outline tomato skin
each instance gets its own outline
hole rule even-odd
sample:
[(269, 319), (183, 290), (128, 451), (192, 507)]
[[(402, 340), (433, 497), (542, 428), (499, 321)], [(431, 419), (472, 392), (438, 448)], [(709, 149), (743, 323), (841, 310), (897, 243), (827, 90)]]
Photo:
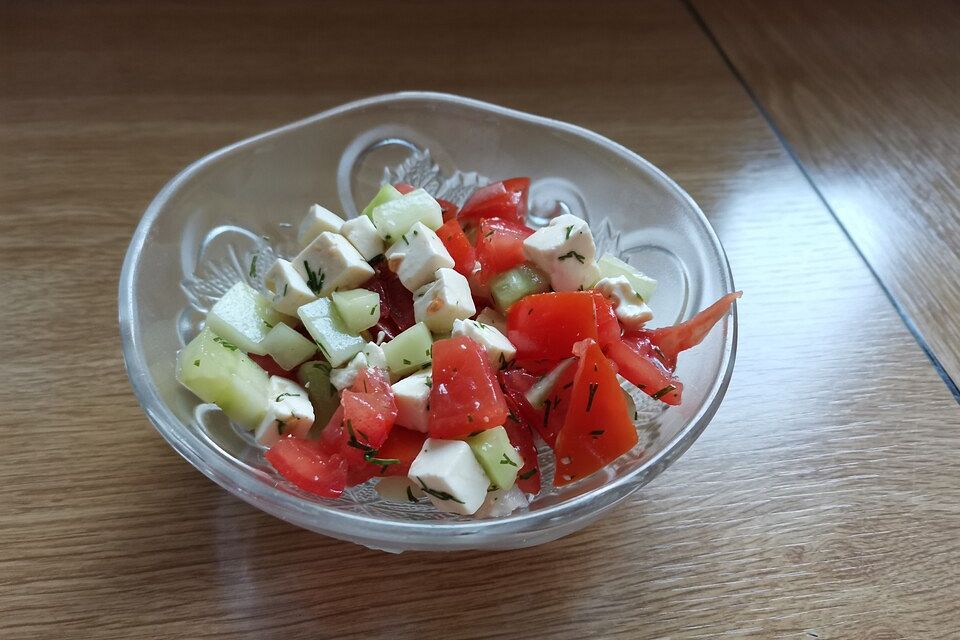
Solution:
[(412, 185), (404, 182), (394, 183), (393, 187), (402, 194), (405, 195), (415, 190), (417, 188)]
[(586, 344), (578, 364), (568, 408), (562, 429), (558, 432), (555, 450), (557, 467), (555, 485), (561, 486), (583, 478), (601, 469), (634, 447), (638, 441), (636, 429), (628, 413), (628, 408), (613, 367), (596, 342), (591, 341)]
[(460, 209), (453, 203), (447, 200), (438, 198), (437, 201), (441, 208), (442, 220), (445, 222), (456, 219)]
[(362, 285), (363, 288), (376, 292), (380, 297), (381, 309), (381, 322), (384, 326), (383, 330), (391, 336), (390, 332), (395, 326), (396, 330), (391, 337), (413, 325), (415, 321), (414, 314), (412, 293), (403, 286), (398, 276), (389, 269), (385, 260), (381, 259), (371, 264), (375, 271), (375, 275)]
[(611, 302), (600, 294), (594, 293), (595, 312), (597, 320), (598, 337), (598, 341), (601, 346), (619, 340), (621, 336), (621, 328), (613, 306)]
[(338, 455), (326, 456), (319, 452), (313, 443), (296, 437), (291, 434), (283, 437), (265, 453), (265, 458), (283, 477), (304, 491), (326, 498), (336, 498), (341, 495), (347, 481), (347, 463)]
[(663, 360), (672, 371), (675, 367), (678, 354), (699, 344), (706, 336), (716, 323), (724, 317), (732, 305), (734, 301), (742, 296), (742, 291), (737, 291), (724, 296), (709, 307), (701, 311), (691, 319), (678, 325), (651, 330), (635, 332), (641, 335), (648, 337), (653, 345), (657, 346), (664, 355)]
[(476, 249), (477, 259), (480, 263), (482, 276), (485, 281), (489, 281), (492, 277), (524, 262), (526, 258), (523, 248), (523, 241), (532, 234), (533, 230), (524, 225), (500, 218), (485, 218), (480, 221)]
[(432, 347), (433, 369), (430, 398), (429, 433), (431, 437), (446, 439), (462, 438), (476, 432), (502, 425), (508, 414), (507, 405), (494, 372), (481, 346), (463, 335), (435, 342)]
[(438, 228), (436, 233), (455, 262), (455, 269), (464, 276), (470, 278), (476, 265), (476, 253), (463, 231), (457, 219), (451, 219)]
[(534, 294), (521, 299), (510, 308), (507, 321), (508, 337), (517, 349), (516, 361), (525, 368), (528, 362), (543, 361), (554, 363), (571, 356), (573, 344), (588, 338), (596, 340), (598, 336), (594, 293), (586, 291)]
[(406, 476), (413, 461), (420, 452), (427, 437), (427, 434), (401, 427), (396, 427), (391, 432), (389, 436), (379, 449), (377, 457), (384, 460), (395, 459), (400, 460), (399, 464), (388, 465), (384, 467), (377, 467), (378, 475), (391, 476)]
[(476, 190), (470, 197), (459, 212), (458, 217), (461, 221), (476, 220), (483, 218), (499, 217), (523, 225), (526, 215), (530, 179), (525, 177), (518, 177), (491, 184)]
[[(516, 483), (519, 488), (526, 493), (535, 495), (539, 493), (541, 488), (541, 477), (537, 453), (532, 434), (531, 427), (523, 422), (514, 412), (508, 416), (503, 426), (511, 443), (524, 462), (518, 473)], [(508, 407), (510, 402), (508, 397)]]
[(682, 398), (683, 385), (663, 363), (659, 361), (652, 349), (648, 338), (639, 338), (635, 336), (624, 336), (621, 340), (604, 345), (604, 352), (616, 365), (619, 373), (645, 393), (669, 405), (679, 405)]

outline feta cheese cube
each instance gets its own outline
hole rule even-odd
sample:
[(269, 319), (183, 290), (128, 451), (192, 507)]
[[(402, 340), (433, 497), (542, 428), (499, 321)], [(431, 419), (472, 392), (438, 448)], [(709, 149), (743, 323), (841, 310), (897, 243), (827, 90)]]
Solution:
[(360, 353), (356, 354), (346, 366), (332, 369), (330, 373), (330, 382), (339, 392), (353, 385), (359, 373), (366, 369), (375, 367), (386, 370), (386, 359), (383, 349), (375, 343), (368, 342)]
[(524, 252), (528, 259), (550, 276), (552, 288), (556, 291), (573, 291), (592, 287), (599, 278), (599, 270), (595, 260), (596, 250), (590, 229), (585, 221), (571, 214), (565, 214), (553, 219), (549, 225), (538, 230), (524, 241)]
[(432, 370), (426, 370), (412, 375), (393, 384), (392, 389), (398, 412), (396, 424), (424, 433), (428, 431), (429, 415), (428, 411), (430, 394), (432, 387)]
[(420, 452), (411, 465), (408, 475), (429, 497), (434, 506), (439, 510), (464, 515), (470, 515), (476, 512), (484, 502), (490, 482), (467, 443), (459, 440), (446, 440), (427, 438)]
[(421, 489), (414, 483), (406, 477), (393, 476), (380, 479), (375, 487), (375, 489), (380, 496), (386, 500), (396, 502), (406, 502), (417, 503), (419, 499), (425, 495)]
[(486, 306), (476, 317), (477, 321), (494, 327), (503, 334), (506, 335), (507, 331), (507, 321), (504, 315), (494, 309)]
[(295, 382), (278, 376), (271, 376), (268, 391), (269, 396), (266, 414), (255, 432), (255, 440), (270, 448), (283, 436), (291, 433), (299, 437), (305, 437), (314, 423), (314, 410), (306, 390)]
[(265, 274), (265, 286), (272, 295), (272, 304), (274, 308), (282, 313), (295, 316), (298, 308), (313, 301), (316, 297), (289, 261), (281, 258), (276, 261)]
[(414, 292), (414, 314), (417, 322), (424, 322), (433, 333), (449, 333), (456, 320), (470, 318), (476, 311), (468, 281), (463, 275), (451, 268), (439, 268), (435, 274), (436, 280)]
[(421, 222), (417, 222), (396, 242), (385, 253), (390, 270), (397, 274), (403, 285), (410, 291), (415, 291), (433, 280), (437, 270), (443, 268), (452, 268), (456, 264), (435, 232)]
[(488, 493), (483, 504), (475, 514), (476, 517), (485, 518), (505, 517), (520, 508), (527, 507), (529, 503), (527, 498), (523, 491), (515, 485), (508, 490), (498, 489)]
[(516, 348), (503, 333), (495, 327), (476, 320), (456, 320), (452, 327), (452, 336), (464, 336), (476, 342), (485, 349), (488, 360), (495, 370), (503, 369), (516, 357)]
[(400, 198), (390, 200), (374, 208), (371, 217), (381, 237), (388, 242), (396, 242), (402, 235), (407, 234), (414, 224), (423, 224), (434, 230), (443, 225), (442, 210), (438, 202), (427, 192), (421, 188), (404, 195)]
[(309, 244), (323, 232), (339, 233), (344, 221), (341, 217), (318, 204), (314, 204), (310, 208), (306, 216), (300, 226), (298, 234), (298, 241), (301, 247)]
[(329, 232), (323, 232), (296, 256), (292, 264), (297, 273), (303, 278), (311, 291), (318, 296), (323, 297), (338, 289), (350, 289), (358, 287), (374, 275), (374, 271), (359, 252), (340, 234)]
[(383, 239), (379, 236), (373, 223), (369, 217), (361, 215), (343, 223), (340, 232), (368, 262), (384, 252), (385, 245)]
[(627, 277), (621, 276), (602, 278), (595, 286), (595, 290), (599, 292), (613, 303), (617, 317), (623, 326), (629, 329), (639, 328), (645, 323), (653, 318), (653, 313), (651, 309), (644, 301), (641, 295), (635, 291), (631, 283)]

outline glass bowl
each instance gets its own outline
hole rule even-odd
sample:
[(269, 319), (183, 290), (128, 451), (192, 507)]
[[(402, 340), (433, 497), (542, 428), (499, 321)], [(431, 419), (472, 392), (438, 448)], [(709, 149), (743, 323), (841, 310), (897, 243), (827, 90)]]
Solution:
[(732, 373), (736, 342), (736, 309), (695, 349), (681, 357), (678, 374), (685, 384), (684, 404), (668, 409), (636, 393), (641, 444), (607, 469), (557, 491), (549, 481), (553, 467), (543, 455), (545, 491), (524, 510), (502, 519), (479, 520), (438, 513), (429, 505), (383, 502), (369, 486), (353, 488), (336, 501), (313, 498), (285, 482), (263, 461), (262, 450), (247, 433), (233, 428), (216, 408), (203, 403), (179, 385), (174, 376), (176, 352), (198, 331), (207, 308), (239, 278), (261, 288), (261, 275), (277, 255), (294, 254), (294, 226), (314, 201), (352, 217), (383, 180), (405, 180), (459, 203), (480, 183), (516, 175), (531, 176), (530, 223), (538, 226), (560, 213), (571, 212), (589, 221), (600, 251), (611, 251), (661, 282), (652, 302), (656, 326), (681, 321), (735, 288), (722, 245), (699, 208), (677, 184), (643, 158), (614, 142), (579, 127), (452, 95), (409, 91), (357, 101), (231, 145), (194, 162), (168, 183), (149, 205), (133, 237), (122, 268), (119, 293), (119, 317), (124, 358), (133, 389), (152, 423), (171, 446), (206, 476), (245, 501), (284, 520), (322, 534), (387, 551), (521, 548), (551, 541), (588, 525), (657, 475), (690, 446), (716, 412)]

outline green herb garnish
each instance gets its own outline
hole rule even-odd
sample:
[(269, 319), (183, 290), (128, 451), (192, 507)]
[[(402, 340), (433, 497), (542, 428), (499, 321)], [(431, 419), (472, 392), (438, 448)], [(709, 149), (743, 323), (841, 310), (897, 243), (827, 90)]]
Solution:
[(586, 407), (586, 412), (590, 412), (594, 398), (596, 392), (598, 388), (598, 383), (589, 383), (589, 392), (588, 401)]
[(594, 430), (590, 432), (590, 435), (595, 438), (602, 436), (605, 432), (606, 431), (601, 429), (599, 430)]
[(668, 394), (676, 390), (676, 387), (673, 385), (668, 385), (661, 389), (651, 396), (654, 399), (659, 399)]
[(199, 367), (200, 365), (200, 359), (196, 359), (193, 364), (194, 364), (195, 367)]
[(571, 233), (575, 225), (571, 225), (566, 227), (566, 232), (565, 239), (569, 239)]
[(408, 501), (413, 503), (417, 503), (418, 501), (417, 499), (412, 492), (411, 486), (407, 486), (406, 490)]
[(255, 278), (257, 274), (256, 267), (257, 263), (258, 255), (254, 255), (251, 260), (251, 263), (249, 271), (249, 275), (251, 278)]
[(518, 477), (519, 479), (524, 480), (530, 479), (532, 477), (538, 472), (538, 469), (534, 467), (527, 471), (519, 474)]
[(585, 256), (582, 255), (573, 250), (559, 257), (558, 260), (562, 261), (566, 259), (573, 258), (577, 260), (581, 264), (585, 264)]
[(424, 492), (441, 500), (455, 502), (459, 504), (464, 504), (463, 502), (447, 492), (431, 489), (425, 484), (419, 476), (417, 478), (421, 488)]
[(510, 465), (516, 467), (517, 465), (514, 461), (509, 458), (506, 453), (504, 453), (502, 458), (499, 462), (499, 464), (504, 465)]
[(281, 393), (275, 398), (275, 402), (280, 402), (282, 398), (287, 397), (298, 397), (302, 394), (296, 393)]
[(238, 347), (223, 338), (219, 336), (215, 336), (213, 340), (225, 348), (231, 351), (235, 351), (238, 350)]
[(307, 284), (313, 293), (319, 295), (320, 291), (322, 290), (325, 277), (322, 271), (313, 271), (309, 264), (305, 259), (303, 262), (304, 268), (307, 273)]

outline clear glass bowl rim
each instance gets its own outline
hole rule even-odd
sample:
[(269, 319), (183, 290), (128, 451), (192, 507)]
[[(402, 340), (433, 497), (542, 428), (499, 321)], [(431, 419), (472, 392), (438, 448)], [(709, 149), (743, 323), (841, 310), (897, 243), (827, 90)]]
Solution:
[[(514, 119), (544, 125), (586, 138), (654, 174), (694, 211), (724, 265), (723, 277), (728, 293), (735, 289), (727, 255), (702, 210), (684, 190), (653, 164), (621, 145), (587, 129), (564, 122), (452, 94), (423, 91), (403, 91), (353, 101), (223, 147), (191, 163), (167, 183), (149, 204), (131, 239), (122, 265), (119, 287), (119, 321), (123, 359), (132, 388), (151, 423), (174, 450), (214, 482), (249, 503), (287, 521), (345, 539), (359, 537), (389, 545), (389, 540), (431, 539), (437, 544), (437, 536), (481, 535), (484, 539), (535, 531), (570, 516), (590, 517), (578, 512), (592, 502), (599, 511), (613, 506), (654, 478), (691, 446), (718, 410), (733, 372), (737, 342), (737, 311), (735, 303), (728, 317), (721, 373), (701, 407), (671, 442), (637, 469), (598, 488), (539, 510), (523, 512), (499, 519), (442, 522), (385, 520), (310, 502), (251, 477), (248, 470), (224, 457), (204, 455), (204, 446), (166, 405), (148, 373), (135, 323), (136, 297), (133, 288), (135, 266), (150, 230), (169, 198), (186, 182), (208, 164), (268, 138), (352, 110), (386, 103), (432, 101), (470, 107)], [(364, 533), (366, 527), (377, 527), (377, 533)]]

